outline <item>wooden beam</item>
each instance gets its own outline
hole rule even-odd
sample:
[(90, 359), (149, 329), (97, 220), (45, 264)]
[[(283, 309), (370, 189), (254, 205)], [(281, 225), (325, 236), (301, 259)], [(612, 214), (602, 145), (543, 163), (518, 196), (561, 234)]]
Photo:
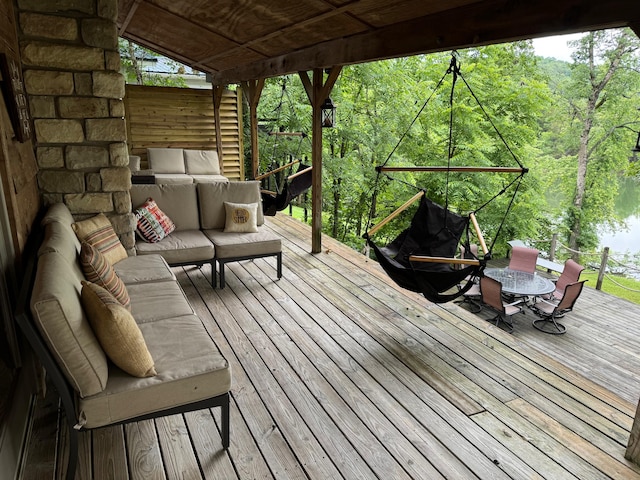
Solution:
[(410, 167), (378, 167), (379, 171), (384, 172), (463, 172), (471, 173), (482, 172), (491, 172), (514, 173), (521, 173), (526, 172), (527, 169), (516, 167), (484, 167), (462, 166), (453, 166), (449, 167), (445, 166), (414, 166)]
[(259, 172), (259, 156), (258, 133), (258, 129), (257, 110), (264, 85), (266, 79), (262, 78), (261, 79), (255, 80), (255, 79), (244, 82), (245, 88), (248, 92), (248, 96), (250, 123), (251, 154), (252, 156), (252, 178), (256, 179)]
[(380, 222), (369, 230), (366, 234), (368, 236), (372, 235), (389, 222), (398, 216), (401, 212), (405, 210), (417, 200), (424, 196), (424, 191), (420, 191), (410, 199), (393, 212)]
[(212, 93), (214, 109), (215, 126), (216, 144), (216, 148), (218, 155), (220, 174), (224, 175), (224, 157), (222, 145), (221, 124), (220, 108), (222, 100), (222, 95), (225, 87), (221, 86), (213, 86)]
[(480, 265), (479, 260), (471, 259), (456, 258), (446, 257), (436, 257), (426, 256), (413, 255), (409, 256), (409, 262), (439, 263), (455, 264), (462, 265)]
[(256, 180), (261, 180), (281, 171), (290, 167), (300, 162), (300, 160), (295, 160), (291, 162), (290, 162), (275, 169), (265, 173), (261, 175), (254, 176), (255, 181)]
[(325, 42), (272, 58), (261, 60), (212, 74), (213, 84), (237, 83), (252, 78), (277, 76), (299, 71), (306, 71), (316, 68), (325, 68), (335, 65), (351, 64), (424, 53), (430, 53), (547, 36), (631, 25), (640, 21), (640, 3), (636, 0), (591, 0), (571, 1), (545, 0), (530, 1), (495, 0), (471, 4), (414, 19), (387, 27)]

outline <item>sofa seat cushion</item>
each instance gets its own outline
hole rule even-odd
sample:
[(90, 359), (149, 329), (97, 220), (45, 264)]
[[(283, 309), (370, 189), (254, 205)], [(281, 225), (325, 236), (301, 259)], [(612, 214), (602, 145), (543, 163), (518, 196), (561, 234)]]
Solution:
[(224, 232), (223, 229), (212, 229), (203, 231), (207, 237), (214, 243), (215, 247), (216, 258), (233, 258), (275, 254), (281, 252), (281, 238), (272, 232), (264, 228), (260, 228), (258, 232), (254, 233), (234, 233)]
[(156, 174), (164, 174), (168, 173), (173, 174), (186, 174), (183, 152), (183, 149), (179, 148), (147, 148), (147, 158), (149, 169), (153, 170)]
[(157, 375), (146, 378), (137, 378), (126, 374), (114, 366), (110, 367), (108, 384), (104, 391), (79, 401), (79, 420), (86, 428), (95, 428), (173, 407), (207, 399), (228, 392), (231, 386), (231, 374), (229, 365), (213, 341), (199, 318), (195, 316), (182, 316), (139, 325), (155, 364)]
[(219, 157), (216, 151), (212, 150), (190, 150), (187, 149), (183, 150), (186, 173), (192, 175), (220, 175)]
[(230, 182), (228, 178), (222, 175), (191, 175), (194, 183), (198, 183), (221, 182), (225, 182), (223, 183)]
[(81, 397), (95, 394), (103, 390), (107, 384), (108, 368), (107, 359), (85, 315), (80, 298), (82, 275), (78, 269), (74, 269), (61, 254), (54, 252), (42, 254), (38, 259), (38, 266), (30, 303), (34, 321), (53, 355), (68, 380)]
[(130, 191), (132, 206), (134, 210), (145, 202), (148, 198), (152, 198), (163, 212), (172, 220), (176, 227), (176, 231), (185, 230), (196, 230), (200, 229), (198, 202), (196, 186), (192, 184), (186, 185), (133, 184)]
[(142, 324), (146, 323), (179, 316), (190, 315), (195, 313), (179, 284), (173, 280), (168, 282), (160, 282), (140, 284), (134, 284), (129, 286), (131, 301), (131, 313), (138, 324)]
[(243, 203), (243, 204), (258, 203), (259, 207), (257, 213), (257, 226), (264, 224), (264, 218), (262, 210), (260, 187), (260, 182), (256, 181), (245, 181), (243, 182), (234, 182), (222, 183), (218, 182), (208, 183), (200, 183), (196, 185), (197, 189), (200, 206), (200, 225), (203, 230), (212, 229), (221, 229), (225, 227), (226, 217), (224, 202)]
[(190, 184), (194, 183), (193, 177), (189, 175), (185, 174), (171, 173), (155, 173), (155, 180), (157, 184)]
[(164, 281), (174, 281), (176, 278), (174, 274), (164, 258), (160, 255), (156, 255), (150, 254), (151, 255), (131, 256), (117, 263), (114, 267), (115, 272), (126, 285), (141, 283), (146, 283)]
[(163, 256), (168, 264), (172, 265), (184, 263), (190, 263), (205, 262), (214, 258), (215, 250), (213, 244), (201, 230), (188, 230), (186, 231), (175, 231), (170, 235), (166, 237), (159, 242), (151, 244), (143, 242), (136, 242), (136, 251), (138, 255), (155, 254), (159, 254)]

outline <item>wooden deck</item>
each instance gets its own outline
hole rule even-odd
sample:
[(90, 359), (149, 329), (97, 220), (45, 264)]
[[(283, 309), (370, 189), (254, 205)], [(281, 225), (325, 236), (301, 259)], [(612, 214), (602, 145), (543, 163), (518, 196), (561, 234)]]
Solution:
[[(563, 336), (550, 336), (531, 328), (532, 312), (516, 317), (516, 328), (511, 336), (457, 304), (432, 305), (421, 296), (394, 287), (375, 263), (325, 236), (322, 254), (310, 255), (310, 228), (280, 214), (267, 223), (284, 238), (284, 278), (275, 282), (274, 259), (261, 259), (229, 265), (225, 290), (212, 290), (209, 281), (210, 270), (186, 267), (175, 270), (190, 300), (232, 365), (231, 448), (223, 453), (217, 428), (218, 412), (205, 411), (84, 433), (78, 478), (241, 479), (406, 479), (569, 479), (640, 478), (640, 468), (623, 459), (640, 391), (639, 306), (586, 288), (574, 312), (563, 319), (569, 331)], [(64, 457), (64, 428), (59, 439), (54, 395), (37, 403), (23, 479), (54, 479), (59, 457)]]

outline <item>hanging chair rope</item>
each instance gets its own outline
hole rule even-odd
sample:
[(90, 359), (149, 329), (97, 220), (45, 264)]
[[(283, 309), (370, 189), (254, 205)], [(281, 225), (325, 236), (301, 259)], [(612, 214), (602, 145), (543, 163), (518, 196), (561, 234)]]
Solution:
[[(407, 128), (382, 164), (375, 168), (377, 173), (372, 190), (372, 202), (377, 196), (382, 173), (390, 180), (399, 181), (409, 187), (423, 191), (416, 186), (391, 176), (387, 172), (446, 172), (445, 195), (445, 212), (448, 212), (449, 194), (449, 177), (451, 172), (485, 172), (516, 173), (520, 174), (483, 204), (470, 213), (470, 218), (482, 247), (485, 256), (490, 256), (508, 214), (512, 206), (524, 175), (528, 170), (523, 165), (512, 150), (461, 72), (460, 64), (456, 58), (456, 53), (453, 51), (450, 63), (446, 71)], [(452, 166), (451, 161), (455, 152), (453, 141), (453, 132), (455, 88), (459, 76), (511, 156), (519, 167), (504, 167)], [(449, 95), (449, 102), (450, 108), (449, 119), (447, 166), (439, 166), (386, 167), (386, 166), (419, 117), (443, 83), (447, 75), (452, 75), (451, 89)], [(510, 201), (490, 247), (487, 247), (477, 224), (476, 214), (497, 198), (507, 192), (515, 184), (514, 193)], [(367, 238), (410, 206), (421, 195), (418, 194), (374, 227), (370, 228), (374, 209), (371, 208), (366, 232), (362, 237)]]

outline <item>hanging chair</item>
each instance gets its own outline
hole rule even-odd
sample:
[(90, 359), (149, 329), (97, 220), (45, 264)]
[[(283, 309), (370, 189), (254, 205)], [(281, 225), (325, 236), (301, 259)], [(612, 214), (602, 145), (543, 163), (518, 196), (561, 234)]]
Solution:
[(312, 186), (312, 167), (296, 161), (284, 167), (289, 167), (296, 163), (300, 164), (297, 172), (287, 177), (284, 184), (279, 192), (262, 191), (263, 215), (274, 216), (277, 211), (281, 211), (288, 207), (293, 199), (306, 192)]
[[(449, 125), (449, 153), (448, 166), (386, 167), (387, 163), (402, 140), (434, 94), (429, 97), (382, 166), (376, 167), (378, 174), (373, 195), (375, 199), (380, 175), (384, 173), (391, 179), (386, 172), (399, 171), (424, 172), (443, 172), (447, 174), (446, 205), (442, 206), (428, 199), (423, 189), (377, 225), (363, 234), (368, 246), (372, 248), (380, 264), (390, 278), (401, 287), (421, 294), (434, 303), (448, 302), (466, 293), (483, 273), (486, 263), (491, 257), (491, 250), (486, 244), (476, 219), (476, 213), (515, 184), (514, 192), (494, 239), (493, 246), (514, 200), (523, 176), (527, 171), (510, 149), (465, 80), (465, 84), (517, 163), (519, 167), (467, 167), (450, 165), (454, 150), (452, 145), (453, 107), (451, 111)], [(448, 177), (450, 172), (495, 172), (518, 173), (517, 177), (482, 206), (465, 216), (448, 210)], [(419, 199), (420, 204), (408, 227), (386, 246), (380, 247), (372, 240), (371, 236), (412, 204)], [(471, 258), (454, 258), (462, 239), (466, 252), (470, 252), (470, 227), (473, 227), (484, 257), (471, 254)], [(460, 73), (456, 58), (452, 56), (451, 64), (434, 91), (438, 89), (447, 74), (453, 73), (450, 101), (452, 107), (456, 80)]]

